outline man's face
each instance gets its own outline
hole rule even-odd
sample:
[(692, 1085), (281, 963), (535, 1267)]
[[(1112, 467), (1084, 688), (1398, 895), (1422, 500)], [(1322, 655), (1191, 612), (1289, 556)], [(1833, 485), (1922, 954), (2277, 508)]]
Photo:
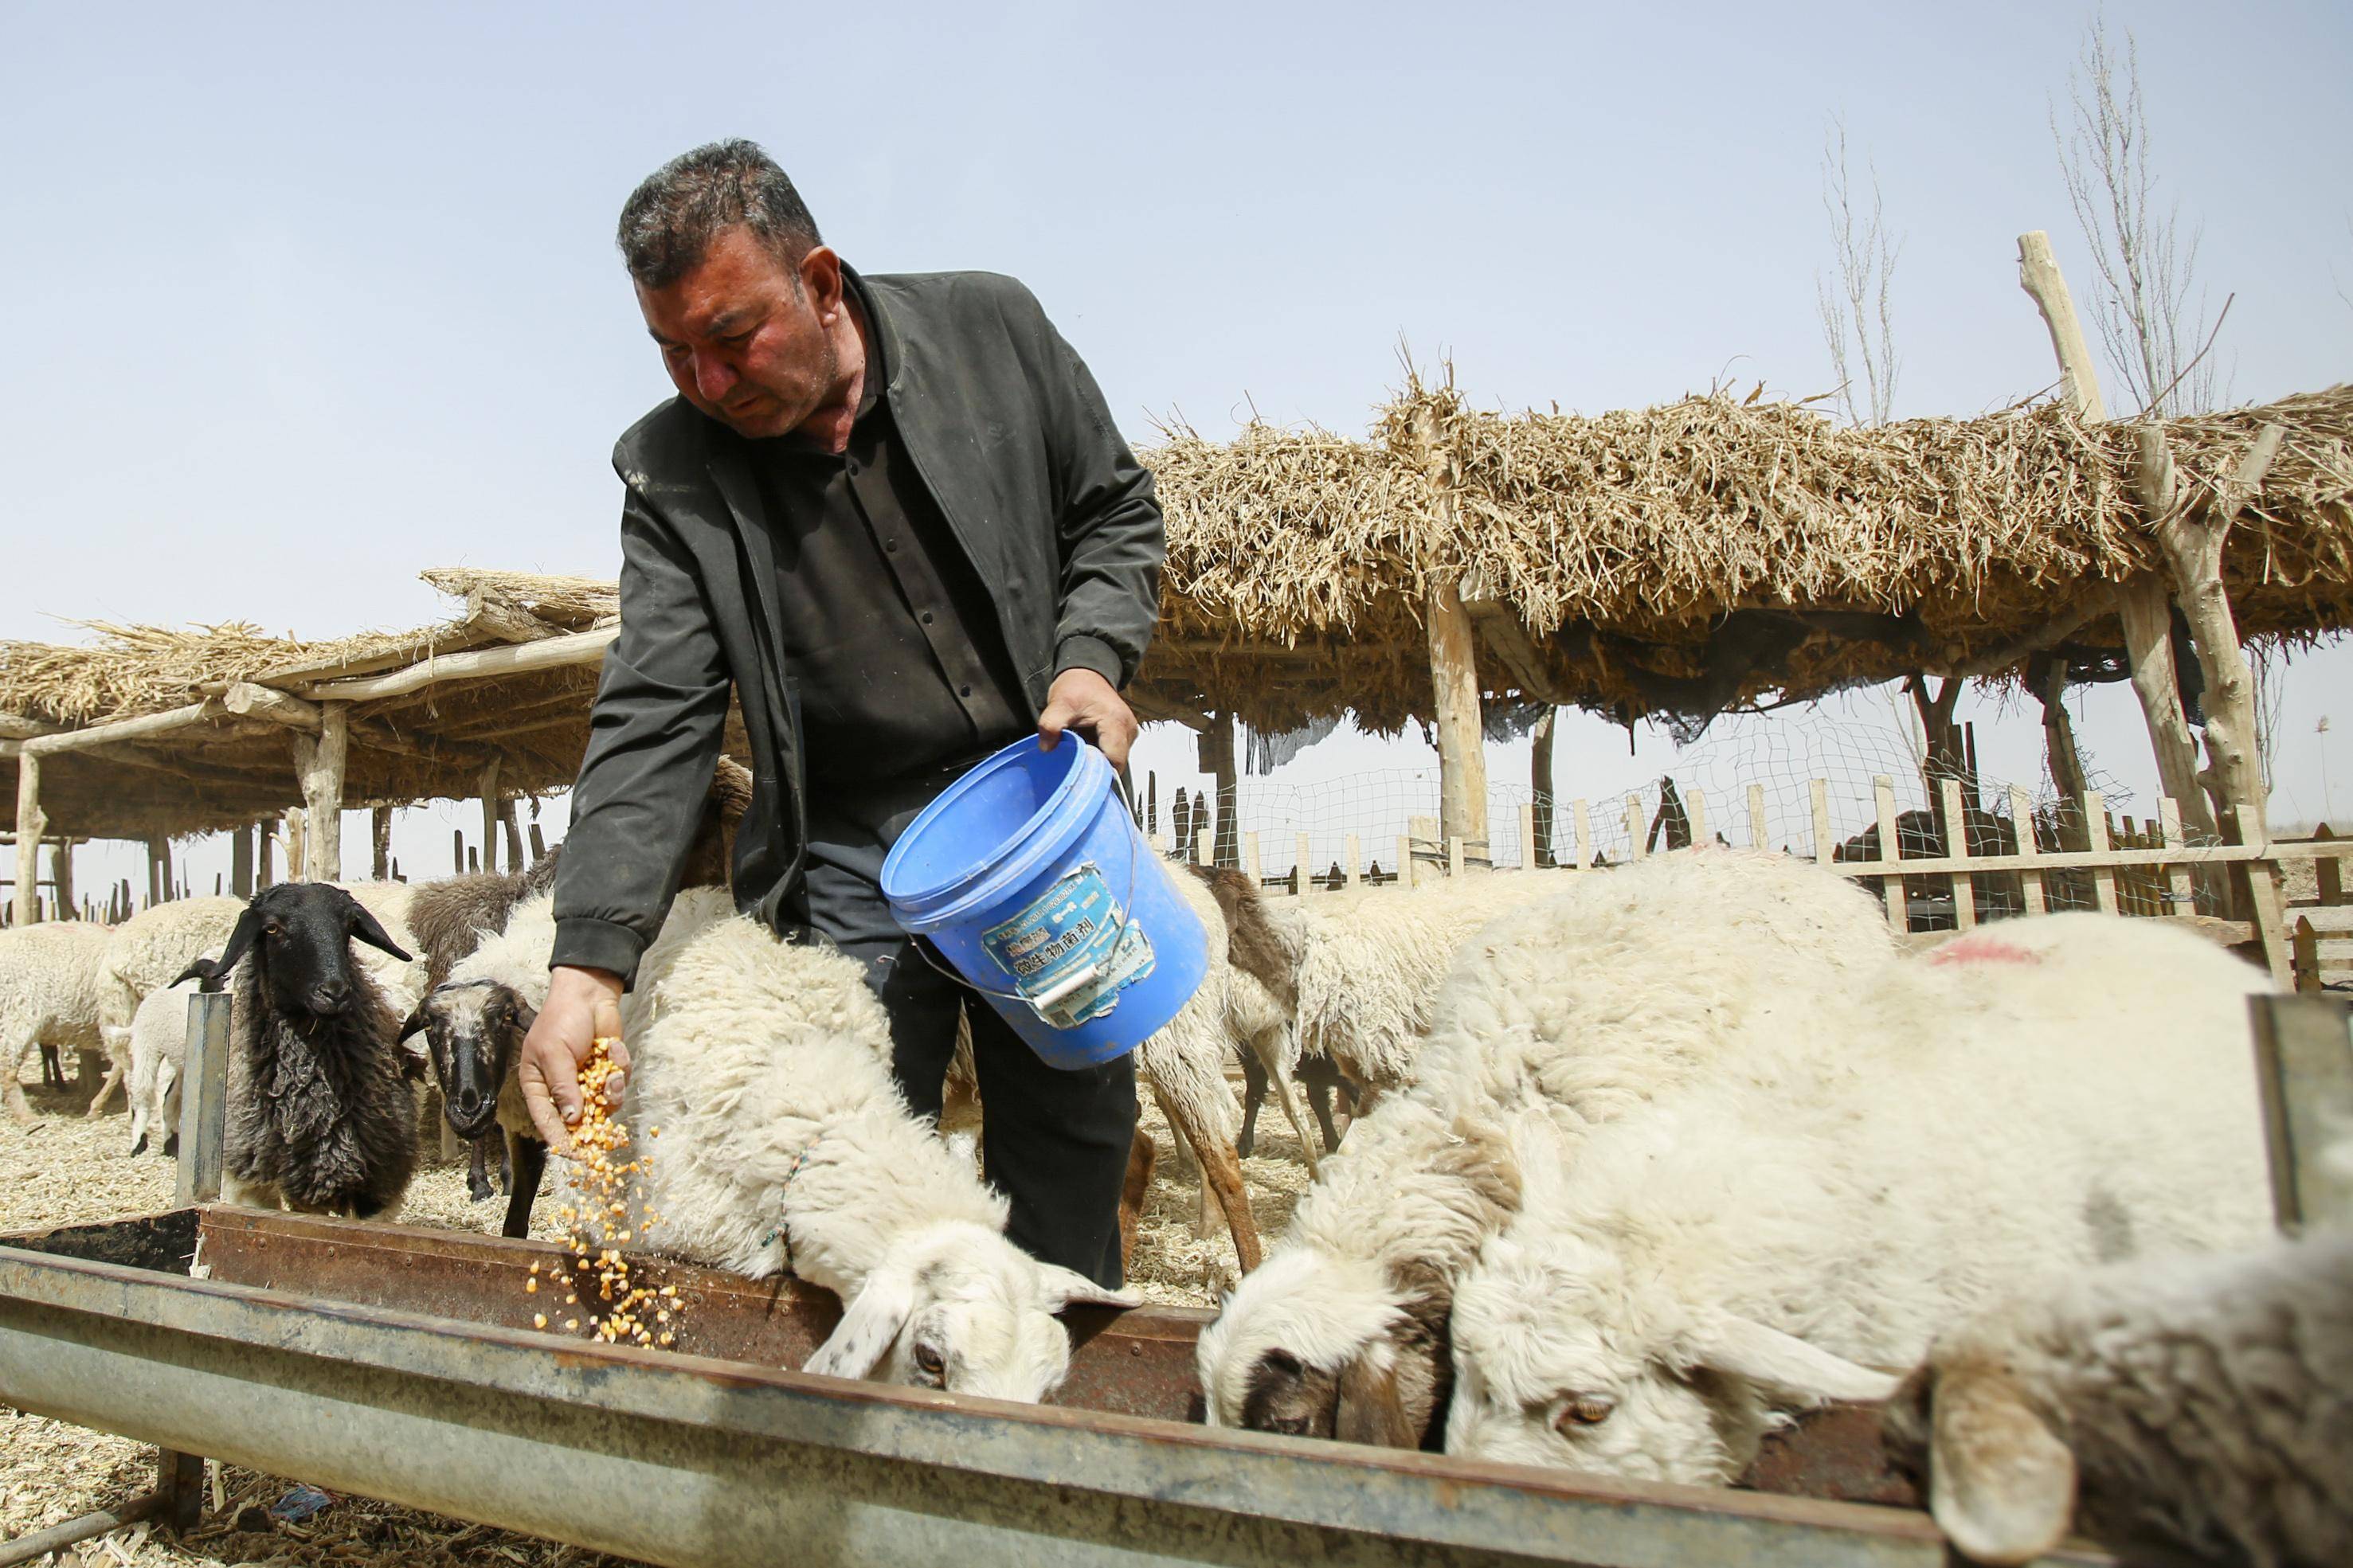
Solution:
[(636, 289), (641, 310), (675, 386), (692, 405), (748, 438), (765, 438), (798, 431), (830, 451), (846, 447), (862, 369), (856, 331), (849, 329), (839, 260), (828, 247), (818, 247), (792, 268), (746, 229), (737, 226), (718, 234), (697, 266), (662, 289)]

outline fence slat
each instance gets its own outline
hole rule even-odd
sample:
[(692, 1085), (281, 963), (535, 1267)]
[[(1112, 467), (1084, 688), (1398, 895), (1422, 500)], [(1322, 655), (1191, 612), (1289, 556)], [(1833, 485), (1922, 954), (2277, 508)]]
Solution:
[(1576, 868), (1581, 871), (1590, 868), (1592, 862), (1591, 837), (1588, 802), (1583, 798), (1577, 798), (1572, 803), (1572, 810), (1577, 857)]
[(1446, 863), (1450, 878), (1459, 878), (1464, 873), (1465, 842), (1460, 836), (1448, 838), (1446, 845)]
[[(1901, 863), (1901, 847), (1892, 777), (1877, 774), (1873, 780), (1876, 819), (1880, 836), (1878, 863)], [(1899, 936), (1908, 933), (1908, 903), (1901, 875), (1880, 878), (1890, 929)]]
[[(2194, 914), (2196, 907), (2195, 892), (2191, 872), (2186, 865), (2176, 862), (2168, 868), (2171, 913)], [(2185, 843), (2179, 803), (2170, 796), (2160, 801), (2159, 823), (2163, 846), (2169, 848), (2181, 848)]]
[(1625, 798), (1625, 820), (1630, 837), (1629, 860), (1639, 860), (1647, 855), (1647, 824), (1642, 813), (1639, 796), (1630, 793)]
[(1360, 885), (1361, 868), (1363, 864), (1360, 839), (1356, 834), (1349, 834), (1345, 837), (1345, 886), (1352, 890)]
[(1213, 843), (1210, 828), (1203, 827), (1196, 830), (1194, 837), (1194, 865), (1207, 867), (1213, 864)]
[[(2088, 791), (2081, 797), (2089, 852), (2095, 855), (2105, 855), (2112, 849), (2103, 795), (2098, 791)], [(2091, 871), (2095, 908), (2102, 913), (2113, 915), (2118, 912), (2115, 869), (2111, 867), (2095, 865)]]
[(2017, 841), (2017, 859), (2027, 864), (2021, 867), (2025, 914), (2039, 915), (2046, 911), (2047, 906), (2042, 871), (2031, 868), (2031, 862), (2040, 855), (2031, 804), (2023, 787), (2012, 785), (2010, 790), (2013, 822)]
[(2234, 808), (2241, 845), (2253, 849), (2257, 857), (2244, 861), (2252, 918), (2275, 987), (2284, 992), (2293, 989), (2293, 970), (2275, 861), (2271, 859), (2267, 827), (2261, 809), (2242, 804)]
[(1415, 879), (1411, 836), (1398, 836), (1396, 842), (1398, 885), (1409, 890), (1415, 884)]
[[(1968, 826), (1957, 779), (1947, 778), (1939, 780), (1939, 795), (1947, 826), (1947, 858), (1965, 860), (1970, 858)], [(1973, 931), (1977, 922), (1974, 898), (1974, 879), (1970, 874), (1956, 872), (1951, 878), (1955, 906), (1956, 930), (1963, 933)]]
[(1694, 787), (1686, 792), (1683, 798), (1693, 845), (1697, 846), (1709, 842), (1704, 789)]
[(1834, 859), (1836, 846), (1832, 838), (1828, 802), (1828, 783), (1823, 778), (1810, 780), (1810, 788), (1813, 844), (1813, 858), (1818, 864), (1829, 864)]
[(1761, 850), (1766, 848), (1768, 831), (1765, 793), (1761, 784), (1751, 784), (1747, 788), (1747, 803), (1750, 847)]
[(1314, 879), (1312, 863), (1312, 851), (1309, 835), (1302, 833), (1295, 836), (1294, 851), (1294, 862), (1299, 890), (1304, 896), (1316, 889), (1318, 885)]
[(1260, 836), (1254, 829), (1243, 834), (1243, 851), (1246, 872), (1253, 888), (1260, 886), (1262, 879), (1262, 868)]
[(1535, 809), (1534, 804), (1522, 804), (1518, 809), (1520, 838), (1520, 869), (1534, 870), (1538, 867), (1535, 850)]

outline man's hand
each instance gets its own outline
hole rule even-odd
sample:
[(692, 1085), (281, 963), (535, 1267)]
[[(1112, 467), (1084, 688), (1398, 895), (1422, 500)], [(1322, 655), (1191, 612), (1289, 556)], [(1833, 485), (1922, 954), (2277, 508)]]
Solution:
[(1071, 668), (1060, 673), (1050, 686), (1048, 704), (1037, 721), (1043, 750), (1053, 750), (1064, 731), (1072, 728), (1100, 749), (1114, 769), (1124, 767), (1140, 727), (1134, 714), (1113, 685), (1092, 668)]
[[(539, 1135), (555, 1153), (570, 1155), (568, 1126), (578, 1121), (583, 1105), (577, 1072), (599, 1037), (617, 1040), (621, 1033), (618, 1002), (624, 989), (620, 977), (607, 971), (558, 965), (552, 971), (549, 994), (523, 1044), (518, 1072), (524, 1100)], [(613, 1074), (604, 1095), (608, 1105), (617, 1109), (629, 1064), (626, 1045), (612, 1046), (609, 1058), (620, 1070)]]

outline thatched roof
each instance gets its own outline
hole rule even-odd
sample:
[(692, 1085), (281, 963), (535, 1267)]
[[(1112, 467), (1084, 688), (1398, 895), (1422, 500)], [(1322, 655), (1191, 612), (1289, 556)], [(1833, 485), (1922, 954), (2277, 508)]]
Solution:
[[(2055, 406), (1849, 430), (1801, 407), (1715, 395), (1600, 417), (1475, 412), (1451, 388), (1411, 386), (1364, 439), (1257, 425), (1222, 445), (1178, 430), (1150, 455), (1170, 524), (1162, 627), (1134, 690), (1145, 716), (1189, 718), (1225, 710), (1269, 730), (1351, 710), (1371, 727), (1393, 727), (1429, 710), (1430, 680), (1422, 612), (1430, 582), (1458, 579), (1475, 625), (1481, 676), (1490, 697), (1683, 716), (1915, 672), (2002, 675), (2031, 651), (2121, 648), (2106, 588), (2158, 564), (2131, 484), (2131, 426), (2081, 426)], [(185, 631), (98, 626), (90, 647), (0, 642), (0, 738), (92, 724), (204, 701), (247, 681), (306, 698), (350, 696), (332, 683), (465, 653), (609, 628), (618, 609), (609, 583), (445, 569), (424, 575), (466, 605), (451, 622), (414, 631), (300, 644), (235, 625)], [(2187, 483), (2211, 486), (2269, 421), (2286, 427), (2285, 444), (2232, 539), (2225, 565), (2242, 627), (2252, 638), (2306, 638), (2353, 626), (2353, 388), (2169, 425), (2172, 451)], [(470, 795), (495, 753), (506, 792), (542, 792), (569, 783), (585, 742), (594, 663), (517, 669), (353, 701), (348, 805)], [(284, 728), (263, 719), (208, 711), (204, 724), (44, 763), (43, 793), (55, 833), (132, 836), (228, 826), (298, 803)], [(13, 762), (0, 757), (0, 812), (13, 816)]]
[[(1171, 524), (1164, 624), (1145, 684), (1170, 704), (1228, 705), (1271, 727), (1349, 708), (1377, 727), (1426, 711), (1430, 691), (1420, 611), (1432, 577), (1457, 577), (1479, 625), (1481, 669), (1491, 691), (1627, 712), (1704, 713), (1765, 696), (1803, 696), (1912, 672), (1998, 674), (2039, 642), (2122, 647), (2105, 589), (2158, 563), (2131, 485), (2132, 426), (2084, 426), (2052, 405), (1971, 420), (1922, 419), (1857, 431), (1793, 405), (1746, 404), (1721, 395), (1600, 417), (1474, 412), (1450, 388), (1414, 387), (1387, 411), (1370, 441), (1260, 426), (1222, 445), (1179, 431), (1152, 457)], [(2287, 439), (2233, 540), (2225, 564), (2242, 633), (2252, 638), (2305, 637), (2353, 626), (2353, 388), (2341, 387), (2256, 408), (2170, 423), (2168, 435), (2179, 467), (2207, 486), (2229, 471), (2264, 422), (2284, 425)], [(1435, 433), (1435, 463), (1416, 431)]]

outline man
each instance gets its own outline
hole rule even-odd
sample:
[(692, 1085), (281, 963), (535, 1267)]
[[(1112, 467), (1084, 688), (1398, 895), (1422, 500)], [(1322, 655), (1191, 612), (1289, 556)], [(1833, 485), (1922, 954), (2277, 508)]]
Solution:
[(737, 906), (786, 934), (811, 928), (860, 962), (890, 1016), (896, 1077), (916, 1112), (936, 1116), (960, 1016), (968, 1022), (987, 1119), (986, 1173), (1011, 1199), (1010, 1237), (1034, 1254), (1115, 1287), (1121, 1281), (1115, 1211), (1136, 1117), (1133, 1060), (1070, 1073), (1047, 1068), (976, 994), (941, 974), (896, 927), (878, 888), (883, 855), (916, 813), (979, 757), (1033, 731), (1050, 747), (1074, 729), (1123, 764), (1138, 724), (1118, 690), (1134, 673), (1155, 620), (1164, 532), (1151, 479), (1118, 434), (1092, 376), (1018, 281), (979, 273), (860, 278), (826, 245), (787, 176), (754, 144), (733, 140), (689, 152), (652, 174), (626, 203), (617, 237), (643, 317), (679, 394), (622, 436), (613, 459), (625, 486), (620, 635), (606, 659), (554, 900), (558, 928), (549, 998), (526, 1040), (520, 1076), (538, 1127), (556, 1149), (580, 1110), (576, 1071), (596, 1037), (619, 1034), (617, 1002), (670, 904), (735, 691), (753, 753), (755, 795), (733, 848)]

